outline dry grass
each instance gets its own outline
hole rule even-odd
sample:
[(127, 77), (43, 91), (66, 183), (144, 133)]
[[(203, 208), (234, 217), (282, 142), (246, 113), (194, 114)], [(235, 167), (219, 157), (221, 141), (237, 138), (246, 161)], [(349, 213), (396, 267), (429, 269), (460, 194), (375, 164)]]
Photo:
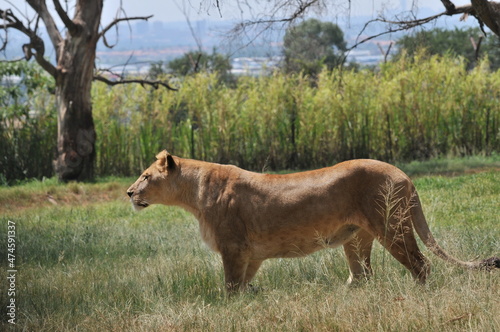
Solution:
[(51, 206), (61, 206), (84, 205), (94, 204), (96, 202), (108, 202), (114, 200), (121, 200), (126, 201), (125, 191), (133, 179), (113, 179), (103, 180), (99, 183), (81, 183), (73, 182), (66, 185), (57, 182), (55, 178), (38, 181), (34, 180), (21, 186), (1, 187), (0, 194), (0, 215), (16, 215), (22, 213), (27, 209), (45, 208)]
[[(192, 216), (176, 208), (154, 206), (140, 213), (133, 213), (126, 200), (118, 199), (87, 205), (72, 204), (25, 208), (22, 213), (1, 212), (0, 217), (2, 224), (10, 219), (16, 222), (18, 250), (18, 329), (32, 331), (318, 331), (500, 331), (500, 280), (498, 271), (491, 272), (467, 271), (446, 264), (424, 249), (432, 264), (432, 272), (427, 286), (417, 286), (404, 268), (389, 256), (384, 260), (384, 250), (377, 244), (372, 258), (375, 278), (355, 288), (345, 286), (348, 271), (342, 250), (325, 250), (302, 259), (279, 259), (266, 261), (253, 282), (261, 291), (228, 298), (222, 289), (223, 276), (220, 258), (201, 243), (196, 222)], [(500, 176), (497, 171), (456, 177), (421, 177), (416, 182), (431, 227), (438, 241), (447, 251), (462, 259), (484, 256), (499, 255), (500, 234), (497, 203), (500, 192)], [(80, 188), (70, 185), (63, 187), (71, 193), (89, 192), (93, 187)], [(5, 283), (0, 283), (1, 302), (6, 303)], [(5, 236), (1, 236), (0, 247), (6, 248)]]

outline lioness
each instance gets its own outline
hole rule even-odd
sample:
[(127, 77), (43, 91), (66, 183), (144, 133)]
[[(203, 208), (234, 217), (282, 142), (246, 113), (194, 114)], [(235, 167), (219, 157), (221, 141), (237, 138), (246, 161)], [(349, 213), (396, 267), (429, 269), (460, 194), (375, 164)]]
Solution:
[(153, 204), (177, 205), (184, 208), (194, 214), (199, 221), (201, 236), (210, 248), (222, 256), (227, 291), (245, 288), (252, 279), (263, 261), (269, 258), (305, 256), (323, 248), (343, 245), (350, 269), (349, 283), (369, 277), (372, 273), (370, 265), (370, 255), (374, 239), (378, 240), (397, 260), (407, 268), (418, 282), (424, 283), (429, 273), (429, 264), (419, 249), (413, 233), (413, 228), (427, 247), (435, 254), (443, 259), (471, 269), (500, 267), (500, 258), (495, 258), (474, 262), (464, 262), (450, 256), (437, 244), (429, 229), (413, 184), (407, 175), (394, 166), (376, 160), (351, 160), (323, 169), (284, 175), (259, 174), (243, 170), (235, 166), (211, 163), (175, 157), (163, 150), (156, 156), (157, 161), (152, 164), (127, 191), (133, 205), (138, 210)]

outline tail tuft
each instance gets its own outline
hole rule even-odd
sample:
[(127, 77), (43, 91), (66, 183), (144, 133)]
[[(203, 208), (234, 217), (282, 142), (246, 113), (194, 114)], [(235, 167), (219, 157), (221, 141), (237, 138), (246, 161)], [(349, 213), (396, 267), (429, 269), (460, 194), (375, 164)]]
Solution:
[(498, 257), (493, 257), (486, 259), (481, 262), (480, 268), (485, 270), (489, 271), (496, 268), (500, 268), (500, 258)]

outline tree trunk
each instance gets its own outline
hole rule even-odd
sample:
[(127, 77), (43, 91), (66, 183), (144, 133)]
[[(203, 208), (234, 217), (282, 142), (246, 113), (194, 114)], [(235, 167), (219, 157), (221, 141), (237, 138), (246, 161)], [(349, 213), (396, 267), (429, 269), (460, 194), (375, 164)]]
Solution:
[[(164, 82), (133, 79), (129, 80), (111, 81), (99, 75), (94, 78), (94, 71), (97, 43), (102, 36), (105, 45), (111, 48), (104, 37), (105, 33), (121, 22), (132, 20), (147, 20), (153, 16), (139, 17), (117, 17), (100, 32), (99, 28), (104, 0), (76, 0), (70, 5), (66, 1), (66, 10), (61, 4), (60, 0), (52, 0), (53, 7), (64, 25), (63, 31), (67, 34), (64, 38), (52, 14), (47, 6), (47, 0), (25, 0), (37, 14), (34, 30), (30, 27), (35, 20), (26, 18), (28, 25), (24, 24), (15, 14), (13, 10), (0, 10), (0, 29), (5, 31), (5, 38), (0, 37), (0, 50), (4, 49), (7, 43), (7, 29), (14, 29), (26, 35), (30, 41), (22, 47), (26, 60), (30, 60), (33, 56), (39, 65), (55, 79), (58, 120), (57, 154), (52, 166), (59, 179), (63, 181), (92, 179), (94, 175), (94, 166), (96, 154), (95, 145), (96, 136), (92, 114), (92, 106), (91, 89), (93, 80), (97, 79), (111, 85), (130, 83), (137, 83), (146, 84), (156, 87), (163, 86), (171, 90), (176, 90)], [(37, 33), (41, 18), (56, 53), (56, 66), (45, 58), (45, 43)], [(68, 7), (74, 7), (75, 12), (72, 20), (68, 15)], [(120, 13), (124, 12), (120, 2)]]
[[(94, 71), (85, 69), (86, 66), (73, 66), (71, 73), (67, 73), (58, 78), (56, 85), (56, 95), (58, 114), (57, 158), (54, 162), (54, 168), (59, 179), (63, 181), (76, 180), (87, 180), (92, 178), (95, 158), (95, 141), (96, 137), (92, 115), (91, 92), (91, 85)], [(82, 59), (78, 61), (79, 55), (75, 55), (72, 60), (83, 64), (89, 59)], [(89, 63), (94, 64), (93, 59)]]
[(73, 30), (69, 29), (66, 37), (61, 43), (57, 61), (56, 94), (58, 113), (58, 125), (57, 156), (54, 162), (54, 168), (59, 179), (63, 181), (78, 180), (88, 180), (93, 178), (93, 174), (95, 158), (95, 145), (96, 135), (92, 115), (91, 89), (93, 78), (96, 49), (96, 45), (99, 38), (98, 30), (102, 8), (103, 0), (78, 1), (73, 21), (76, 25)]
[(472, 6), (476, 13), (484, 24), (494, 33), (498, 36), (500, 36), (500, 4), (492, 1), (482, 0), (471, 0)]

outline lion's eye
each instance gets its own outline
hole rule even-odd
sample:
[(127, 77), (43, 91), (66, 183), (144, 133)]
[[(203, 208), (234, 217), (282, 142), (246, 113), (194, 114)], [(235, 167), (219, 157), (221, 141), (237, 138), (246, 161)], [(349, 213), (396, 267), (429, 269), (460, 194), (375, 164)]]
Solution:
[(145, 181), (149, 179), (150, 175), (144, 175), (142, 180)]

